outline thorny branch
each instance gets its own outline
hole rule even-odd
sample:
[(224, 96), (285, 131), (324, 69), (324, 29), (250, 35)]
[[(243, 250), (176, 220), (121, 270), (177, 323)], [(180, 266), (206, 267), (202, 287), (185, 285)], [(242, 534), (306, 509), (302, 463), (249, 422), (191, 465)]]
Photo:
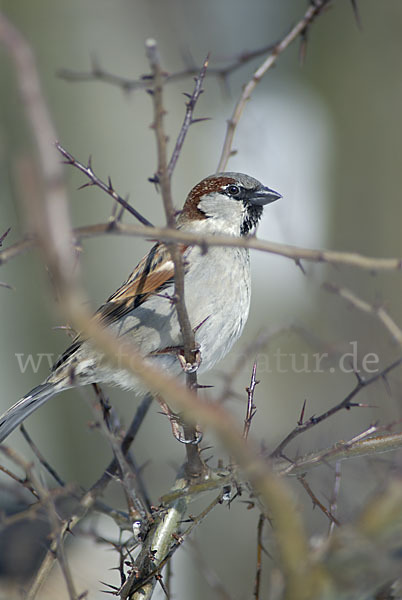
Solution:
[[(96, 504), (98, 499), (112, 480), (113, 476), (118, 471), (118, 460), (114, 458), (102, 475), (81, 498), (78, 506), (74, 513), (68, 522), (64, 523), (60, 533), (61, 539), (69, 532), (73, 530)], [(127, 454), (146, 415), (153, 397), (148, 394), (142, 401), (138, 408), (131, 424), (122, 442), (121, 447), (124, 456)], [(34, 580), (31, 584), (27, 600), (34, 600), (34, 599), (51, 571), (56, 555), (56, 542), (53, 541), (40, 567)]]
[(90, 182), (82, 185), (79, 189), (91, 186), (96, 186), (109, 195), (128, 212), (145, 226), (152, 227), (152, 223), (148, 220), (115, 191), (110, 176), (107, 184), (98, 177), (94, 172), (92, 166), (92, 158), (90, 157), (86, 166), (78, 160), (71, 154), (58, 142), (56, 142), (56, 148), (65, 158), (65, 164), (72, 165), (88, 177)]
[(303, 487), (306, 491), (311, 499), (313, 503), (313, 507), (317, 506), (323, 513), (329, 519), (330, 523), (339, 526), (340, 524), (336, 518), (331, 512), (331, 511), (327, 509), (317, 497), (311, 488), (306, 479), (305, 475), (300, 475), (298, 479)]
[(254, 394), (256, 386), (259, 382), (256, 378), (257, 362), (255, 361), (253, 365), (250, 386), (246, 388), (247, 396), (248, 397), (247, 406), (246, 417), (244, 423), (243, 436), (247, 440), (252, 420), (256, 413), (256, 407), (254, 404)]
[[(155, 40), (147, 40), (146, 49), (152, 70), (154, 87), (152, 93), (154, 104), (154, 121), (152, 126), (155, 132), (157, 144), (158, 164), (156, 179), (160, 185), (167, 223), (168, 227), (174, 229), (176, 224), (176, 213), (172, 200), (170, 180), (167, 164), (167, 138), (164, 129), (164, 120), (165, 110), (163, 106), (162, 92), (163, 88), (162, 72), (159, 60), (159, 56)], [(194, 354), (195, 342), (194, 335), (185, 305), (184, 290), (184, 269), (180, 252), (177, 244), (169, 244), (169, 248), (175, 268), (175, 287), (176, 307), (183, 338), (183, 346), (185, 359), (189, 363), (194, 362)]]
[(331, 0), (314, 0), (309, 6), (303, 17), (282, 40), (273, 46), (269, 55), (255, 72), (250, 80), (244, 87), (241, 95), (227, 124), (227, 130), (217, 170), (217, 172), (224, 171), (232, 152), (232, 147), (235, 131), (242, 115), (243, 111), (255, 88), (266, 73), (275, 63), (280, 54), (312, 24), (315, 19), (320, 15), (324, 8), (330, 4)]
[[(96, 60), (92, 59), (91, 70), (88, 72), (77, 72), (70, 69), (60, 69), (58, 73), (59, 77), (70, 82), (94, 82), (98, 81), (107, 83), (121, 88), (123, 92), (131, 93), (130, 92), (148, 88), (152, 79), (152, 74), (144, 75), (138, 79), (131, 79), (119, 76), (109, 72), (102, 68)], [(225, 82), (228, 76), (252, 60), (265, 54), (271, 50), (273, 46), (271, 43), (253, 51), (245, 51), (235, 57), (229, 64), (222, 67), (209, 67), (207, 75), (217, 77)], [(200, 66), (191, 66), (175, 73), (169, 73), (163, 72), (162, 75), (164, 85), (186, 79), (189, 77), (198, 75), (200, 71)]]
[[(278, 541), (286, 573), (289, 577), (289, 593), (295, 592), (293, 598), (300, 597), (297, 593), (297, 586), (302, 586), (303, 590), (322, 588), (322, 580), (310, 566), (303, 563), (304, 552), (307, 557), (308, 549), (298, 520), (294, 518), (292, 503), (288, 501), (288, 497), (281, 486), (275, 488), (275, 481), (271, 479), (271, 474), (269, 469), (259, 461), (241, 439), (241, 432), (236, 432), (236, 427), (232, 422), (233, 430), (227, 429), (227, 423), (220, 423), (220, 417), (225, 417), (226, 412), (210, 410), (208, 406), (197, 403), (194, 397), (187, 391), (180, 395), (181, 390), (174, 386), (169, 388), (170, 381), (162, 378), (156, 385), (160, 388), (164, 383), (168, 388), (168, 392), (173, 402), (176, 394), (178, 405), (187, 409), (190, 405), (196, 414), (205, 422), (210, 423), (227, 443), (229, 447), (233, 449), (238, 461), (244, 468), (257, 490), (260, 490), (266, 502), (272, 510), (274, 517), (275, 527), (284, 537)], [(341, 449), (344, 453), (364, 443), (371, 444), (379, 442), (385, 450), (387, 441), (384, 437), (393, 438), (390, 444), (401, 445), (401, 435), (397, 436), (383, 436), (379, 440), (371, 438), (367, 440), (357, 439), (352, 440)], [(44, 244), (45, 250), (49, 251), (49, 255), (57, 263), (58, 249), (51, 253), (54, 236), (51, 240), (49, 245)], [(71, 598), (77, 598), (72, 582), (68, 581), (68, 571), (65, 575)], [(87, 509), (92, 505), (92, 499), (87, 497), (87, 501), (82, 506)], [(304, 571), (302, 577), (295, 577), (295, 571), (299, 574), (302, 563)], [(63, 526), (60, 530), (60, 540), (68, 529)], [(48, 228), (55, 228), (55, 223), (49, 218)], [(59, 541), (53, 548), (60, 553), (61, 545)], [(160, 565), (159, 565), (151, 577), (159, 575)], [(149, 376), (145, 375), (145, 380), (157, 375), (151, 372)], [(134, 362), (133, 370), (142, 364)], [(65, 571), (65, 563), (61, 557), (60, 562)], [(281, 515), (280, 507), (282, 502), (284, 511)], [(70, 234), (64, 238), (70, 240)], [(350, 408), (351, 404), (341, 408)], [(289, 524), (285, 523), (285, 519), (289, 519)], [(45, 178), (50, 187), (50, 180)], [(33, 597), (31, 591), (28, 597)], [(295, 466), (301, 467), (300, 463)], [(307, 586), (302, 585), (307, 582)], [(65, 232), (62, 226), (61, 230)], [(349, 403), (351, 398), (349, 394)], [(398, 501), (400, 506), (400, 497)]]
[[(3, 242), (9, 233), (11, 229), (10, 226), (0, 237), (0, 248), (3, 244)], [(0, 282), (0, 286), (12, 289), (12, 285), (11, 287), (9, 284), (2, 282)]]
[[(336, 517), (337, 509), (337, 503), (340, 489), (341, 477), (341, 464), (339, 460), (335, 465), (335, 471), (334, 484), (330, 501), (329, 509), (332, 515)], [(328, 535), (331, 536), (333, 532), (335, 527), (335, 523), (331, 520), (329, 527)]]
[(261, 577), (262, 571), (262, 554), (263, 550), (262, 537), (263, 529), (266, 518), (263, 514), (260, 514), (258, 522), (257, 531), (257, 552), (256, 571), (254, 587), (254, 596), (255, 600), (259, 600), (260, 596)]
[(118, 468), (119, 474), (123, 483), (123, 488), (127, 499), (127, 503), (131, 510), (130, 512), (135, 513), (135, 519), (139, 518), (144, 527), (150, 521), (151, 517), (147, 504), (142, 495), (137, 477), (135, 471), (129, 465), (126, 454), (124, 453), (116, 435), (112, 428), (108, 424), (104, 416), (99, 415), (101, 406), (98, 399), (91, 399), (90, 404), (98, 425), (99, 425), (105, 437), (108, 441), (112, 449)]
[(351, 392), (339, 403), (330, 409), (317, 416), (310, 417), (307, 421), (301, 422), (293, 429), (271, 453), (271, 458), (282, 456), (285, 448), (291, 441), (301, 434), (329, 418), (338, 412), (345, 409), (349, 410), (354, 407), (365, 406), (361, 404), (353, 401), (356, 395), (360, 393), (365, 388), (380, 380), (385, 380), (387, 375), (393, 370), (402, 364), (402, 357), (398, 359), (381, 371), (366, 379), (361, 378), (356, 372), (357, 383)]
[(364, 431), (353, 438), (345, 442), (337, 442), (331, 447), (312, 452), (292, 462), (287, 459), (274, 459), (275, 470), (278, 474), (290, 476), (304, 474), (315, 467), (325, 464), (353, 458), (367, 457), (396, 450), (402, 447), (402, 433), (378, 435), (372, 435), (381, 429), (377, 426), (370, 426)]
[(9, 233), (11, 229), (10, 226), (0, 237), (0, 247), (2, 246), (5, 239)]
[[(232, 151), (232, 145), (235, 131), (247, 102), (250, 98), (255, 88), (265, 74), (275, 63), (277, 59), (299, 36), (303, 36), (315, 20), (333, 0), (316, 0), (311, 2), (303, 17), (280, 41), (251, 52), (243, 52), (228, 66), (221, 68), (210, 68), (207, 73), (219, 76), (225, 80), (229, 74), (249, 61), (267, 53), (268, 51), (269, 55), (254, 73), (252, 78), (245, 86), (228, 123), (226, 135), (217, 171), (224, 171)], [(70, 81), (83, 81), (100, 80), (119, 86), (126, 92), (148, 87), (150, 81), (154, 81), (155, 75), (154, 69), (150, 75), (144, 76), (138, 80), (128, 80), (107, 72), (100, 68), (96, 61), (93, 61), (91, 73), (75, 73), (65, 68), (58, 73), (63, 78)], [(199, 73), (200, 69), (192, 67), (183, 71), (169, 75), (161, 70), (158, 76), (161, 84), (178, 80)], [(302, 40), (304, 48), (306, 43), (306, 35)], [(356, 5), (352, 3), (356, 10)]]
[(70, 600), (78, 600), (84, 597), (85, 593), (78, 595), (76, 591), (71, 572), (68, 563), (64, 547), (64, 541), (65, 523), (62, 522), (57, 512), (52, 495), (42, 484), (39, 478), (35, 475), (32, 464), (30, 464), (22, 458), (13, 450), (5, 446), (0, 446), (2, 453), (24, 470), (28, 482), (31, 488), (35, 490), (36, 494), (43, 505), (47, 506), (47, 513), (52, 529), (51, 535), (53, 551), (58, 561), (64, 577)]
[(376, 316), (388, 331), (397, 343), (402, 346), (402, 330), (392, 318), (383, 306), (379, 306), (373, 305), (360, 298), (352, 291), (344, 287), (340, 287), (328, 282), (323, 284), (324, 289), (339, 296), (352, 306), (363, 312)]
[[(164, 128), (163, 86), (162, 71), (157, 46), (155, 40), (149, 39), (146, 43), (146, 51), (153, 74), (153, 89), (152, 94), (154, 106), (154, 117), (153, 128), (155, 132), (157, 145), (158, 163), (156, 178), (161, 187), (162, 197), (168, 227), (174, 228), (176, 224), (176, 218), (171, 193), (171, 176), (187, 131), (190, 126), (195, 103), (201, 92), (201, 86), (205, 73), (207, 62), (198, 78), (200, 83), (196, 85), (190, 107), (186, 112), (186, 116), (172, 157), (170, 174), (167, 163), (167, 139)], [(189, 318), (185, 303), (184, 268), (180, 246), (171, 242), (168, 246), (174, 264), (175, 296), (175, 305), (183, 341), (183, 352), (186, 363), (190, 366), (197, 363), (195, 337)], [(199, 477), (205, 472), (205, 466), (201, 458), (198, 444), (199, 438), (196, 428), (192, 425), (184, 424), (184, 439), (186, 446), (188, 476)], [(186, 374), (188, 386), (196, 391), (197, 377), (195, 368), (189, 368)]]
[(57, 483), (59, 486), (64, 487), (65, 483), (60, 477), (53, 467), (49, 463), (40, 451), (28, 433), (23, 423), (20, 426), (20, 431), (32, 450), (33, 453), (44, 467)]
[[(137, 79), (133, 79), (117, 75), (102, 68), (96, 58), (91, 57), (91, 69), (87, 72), (79, 72), (65, 68), (58, 70), (58, 76), (68, 82), (103, 82), (120, 88), (123, 92), (128, 93), (148, 88), (153, 74), (146, 74)], [(272, 43), (251, 51), (245, 50), (231, 59), (221, 59), (215, 57), (215, 61), (219, 63), (225, 62), (226, 63), (223, 67), (215, 66), (209, 67), (207, 75), (216, 77), (226, 83), (228, 76), (248, 63), (258, 58), (274, 51), (279, 46), (280, 42)], [(190, 63), (186, 68), (174, 73), (162, 72), (163, 83), (164, 85), (182, 80), (192, 76), (196, 76), (200, 70), (199, 66)], [(317, 13), (309, 21), (305, 23), (300, 33), (301, 37), (305, 34), (317, 15), (325, 6), (330, 4), (334, 0), (323, 1), (310, 2), (312, 7), (317, 6)], [(360, 20), (357, 8), (356, 0), (351, 0), (352, 5), (356, 19), (360, 27)], [(302, 54), (305, 54), (305, 49), (306, 43), (303, 37), (302, 42), (303, 49)], [(287, 46), (280, 48), (281, 53)]]
[(194, 90), (191, 95), (186, 93), (188, 100), (186, 104), (186, 110), (184, 120), (181, 128), (173, 151), (167, 167), (167, 171), (169, 178), (171, 178), (184, 143), (185, 138), (191, 125), (203, 121), (208, 120), (208, 118), (202, 118), (194, 119), (193, 115), (196, 104), (203, 91), (202, 85), (206, 75), (209, 62), (209, 57), (207, 57), (204, 62), (202, 67), (195, 80)]
[[(145, 600), (150, 597), (147, 585), (157, 576), (172, 557), (176, 550), (181, 546), (197, 525), (199, 525), (210, 512), (214, 508), (222, 502), (222, 491), (197, 517), (193, 517), (188, 519), (191, 523), (187, 529), (180, 535), (174, 534), (171, 537), (168, 544), (168, 550), (163, 557), (154, 556), (153, 562), (158, 564), (150, 572), (143, 577), (134, 576), (128, 579), (122, 590), (122, 600), (126, 598), (132, 598), (134, 600), (142, 598)], [(134, 596), (137, 592), (139, 592), (138, 596)], [(166, 519), (165, 515), (162, 519)]]
[[(109, 222), (78, 227), (71, 230), (74, 237), (78, 240), (107, 235), (124, 235), (145, 238), (167, 242), (173, 241), (197, 245), (204, 249), (215, 246), (249, 248), (288, 258), (296, 262), (302, 260), (317, 263), (325, 263), (331, 265), (353, 267), (373, 272), (378, 271), (402, 271), (402, 258), (381, 258), (365, 256), (357, 253), (318, 249), (311, 249), (272, 242), (255, 238), (238, 238), (223, 235), (203, 236), (181, 230), (157, 227), (145, 227), (117, 222)], [(0, 266), (6, 263), (35, 245), (35, 239), (31, 237), (22, 240), (1, 251), (0, 252)]]

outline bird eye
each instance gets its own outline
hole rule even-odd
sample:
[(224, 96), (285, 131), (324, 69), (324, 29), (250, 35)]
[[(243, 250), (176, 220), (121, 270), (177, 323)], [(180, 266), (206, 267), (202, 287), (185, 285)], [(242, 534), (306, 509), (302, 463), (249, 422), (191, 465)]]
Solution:
[(236, 196), (240, 194), (240, 189), (238, 186), (234, 185), (229, 185), (227, 189), (228, 193), (233, 196)]

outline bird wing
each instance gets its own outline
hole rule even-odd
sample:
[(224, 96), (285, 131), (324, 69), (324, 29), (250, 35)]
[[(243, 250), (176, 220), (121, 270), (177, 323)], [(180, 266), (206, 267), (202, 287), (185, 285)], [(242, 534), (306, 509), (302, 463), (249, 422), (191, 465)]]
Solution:
[[(138, 264), (125, 282), (108, 299), (96, 312), (93, 318), (105, 325), (115, 322), (142, 304), (150, 295), (160, 293), (167, 287), (174, 282), (174, 265), (168, 248), (162, 243), (157, 243), (150, 251)], [(80, 333), (52, 367), (53, 372), (64, 363), (80, 347), (84, 340)], [(182, 256), (188, 246), (179, 243), (179, 248)]]
[[(171, 258), (170, 252), (164, 244), (157, 243), (150, 251), (140, 262), (120, 288), (101, 306), (95, 314), (95, 318), (99, 318), (102, 322), (109, 323), (115, 321), (142, 304), (150, 295), (159, 293), (174, 281), (174, 264)], [(183, 255), (186, 246), (181, 245), (180, 250)]]

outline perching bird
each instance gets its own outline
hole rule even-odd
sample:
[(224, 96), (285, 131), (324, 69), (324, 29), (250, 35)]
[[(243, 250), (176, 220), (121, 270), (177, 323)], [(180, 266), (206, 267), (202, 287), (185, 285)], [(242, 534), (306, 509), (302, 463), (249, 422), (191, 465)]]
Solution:
[[(186, 306), (201, 359), (199, 372), (206, 371), (227, 354), (242, 332), (248, 316), (250, 301), (250, 277), (249, 252), (246, 248), (211, 246), (207, 250), (188, 244), (181, 244), (185, 276), (184, 281)], [(182, 362), (178, 358), (182, 352), (182, 337), (175, 307), (171, 299), (174, 294), (174, 266), (169, 251), (163, 243), (158, 242), (137, 266), (123, 285), (95, 313), (94, 318), (120, 338), (133, 344), (147, 361), (173, 375), (182, 373)], [(248, 237), (254, 234), (265, 205), (278, 199), (282, 196), (246, 174), (227, 172), (210, 176), (198, 183), (190, 192), (178, 219), (177, 229), (206, 236), (220, 234), (238, 237)], [(143, 393), (143, 389), (134, 374), (103, 361), (102, 354), (92, 346), (91, 341), (78, 336), (57, 361), (45, 382), (33, 389), (0, 417), (0, 443), (33, 412), (54, 395), (68, 388), (96, 383), (106, 383)]]

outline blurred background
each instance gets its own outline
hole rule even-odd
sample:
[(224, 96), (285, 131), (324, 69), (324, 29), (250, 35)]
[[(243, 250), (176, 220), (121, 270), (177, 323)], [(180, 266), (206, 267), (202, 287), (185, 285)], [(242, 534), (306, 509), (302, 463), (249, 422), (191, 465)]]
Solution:
[[(283, 199), (266, 209), (258, 237), (313, 248), (328, 248), (380, 257), (402, 257), (401, 225), (402, 87), (402, 6), (399, 0), (360, 2), (361, 28), (356, 23), (349, 0), (336, 0), (309, 30), (306, 62), (300, 66), (298, 42), (288, 49), (259, 85), (245, 111), (234, 140), (235, 154), (227, 168), (248, 173), (283, 194)], [(209, 52), (211, 66), (226, 65), (240, 54), (279, 40), (302, 15), (308, 3), (293, 0), (113, 0), (35, 0), (0, 0), (0, 8), (27, 37), (35, 53), (44, 91), (61, 143), (83, 163), (92, 154), (94, 171), (103, 179), (111, 176), (115, 189), (156, 225), (165, 223), (160, 198), (148, 179), (155, 171), (156, 161), (150, 97), (142, 90), (127, 94), (105, 82), (66, 82), (57, 75), (62, 68), (88, 73), (94, 60), (111, 73), (135, 79), (150, 71), (143, 50), (146, 37), (156, 37), (165, 70), (172, 73), (201, 63)], [(396, 271), (373, 273), (352, 268), (303, 263), (305, 273), (290, 259), (253, 252), (253, 300), (246, 332), (229, 356), (201, 381), (216, 386), (210, 394), (218, 396), (227, 373), (234, 393), (226, 404), (242, 420), (253, 360), (258, 357), (257, 413), (250, 434), (271, 449), (296, 425), (303, 401), (307, 400), (306, 417), (319, 413), (343, 399), (356, 383), (355, 375), (339, 368), (339, 356), (355, 352), (358, 367), (369, 352), (379, 358), (373, 368), (383, 368), (400, 355), (400, 349), (377, 318), (348, 307), (342, 299), (322, 289), (323, 281), (345, 286), (370, 304), (383, 305), (398, 324), (402, 325), (401, 274)], [(0, 409), (1, 413), (47, 376), (49, 367), (46, 355), (38, 365), (39, 353), (57, 356), (69, 342), (64, 331), (52, 329), (64, 322), (57, 310), (46, 271), (36, 251), (29, 251), (1, 267), (0, 279), (14, 289), (0, 288)], [(87, 489), (102, 472), (112, 453), (99, 432), (88, 429), (92, 414), (80, 393), (63, 393), (28, 419), (27, 429), (63, 478)], [(0, 48), (0, 235), (11, 226), (4, 248), (20, 239), (27, 230), (21, 213), (30, 196), (21, 178), (24, 163), (35, 160), (35, 148), (17, 90), (14, 71), (4, 50)], [(173, 178), (174, 202), (179, 209), (192, 185), (216, 170), (228, 119), (243, 85), (261, 61), (261, 57), (239, 68), (224, 82), (208, 76), (194, 116), (211, 118), (191, 128)], [(258, 514), (240, 501), (217, 509), (197, 531), (194, 540), (232, 598), (245, 598), (253, 588)], [(401, 368), (390, 375), (387, 386), (381, 381), (364, 390), (358, 399), (371, 407), (340, 414), (301, 437), (287, 450), (290, 458), (353, 437), (375, 421), (385, 425), (401, 419)], [(140, 239), (106, 236), (83, 241), (82, 266), (94, 310), (123, 281), (150, 246)], [(169, 487), (184, 453), (155, 405), (150, 412), (133, 448), (138, 464), (146, 464), (143, 474), (154, 504)], [(341, 523), (353, 517), (364, 499), (399, 465), (398, 456), (383, 455), (382, 460), (355, 460), (343, 465), (338, 511)], [(117, 556), (88, 538), (77, 538), (71, 547), (74, 575), (81, 587), (91, 589), (91, 598), (101, 598), (99, 578), (116, 584), (118, 576), (105, 570), (116, 566)], [(105, 222), (111, 213), (112, 200), (95, 188), (76, 191), (86, 180), (71, 168), (66, 168), (74, 226)], [(209, 589), (193, 555), (181, 550), (174, 561), (173, 590), (178, 598), (204, 598)], [(166, 121), (172, 147), (184, 114), (184, 92), (192, 92), (192, 77), (165, 87)], [(325, 535), (329, 525), (297, 483), (292, 483), (310, 534)], [(317, 495), (327, 504), (333, 488), (334, 469), (322, 467), (308, 477)], [(107, 391), (123, 421), (128, 424), (138, 403), (131, 394), (112, 389)], [(55, 574), (42, 597), (67, 597)], [(20, 434), (14, 433), (9, 443), (27, 456), (31, 454)], [(108, 490), (107, 501), (123, 509), (124, 501), (117, 487)], [(215, 458), (226, 455), (212, 437), (204, 438)], [(2, 510), (12, 511), (15, 498), (4, 489)], [(316, 373), (314, 353), (329, 354)], [(252, 342), (262, 333), (267, 341), (257, 349)], [(10, 576), (10, 567), (0, 555), (0, 569)], [(117, 529), (105, 519), (105, 530), (117, 537)], [(269, 549), (270, 533), (267, 526), (263, 542)], [(268, 577), (270, 559), (265, 557), (264, 578)], [(37, 367), (25, 366), (29, 354)], [(198, 504), (191, 509), (194, 515), (204, 505)], [(10, 486), (4, 477), (0, 485)]]

